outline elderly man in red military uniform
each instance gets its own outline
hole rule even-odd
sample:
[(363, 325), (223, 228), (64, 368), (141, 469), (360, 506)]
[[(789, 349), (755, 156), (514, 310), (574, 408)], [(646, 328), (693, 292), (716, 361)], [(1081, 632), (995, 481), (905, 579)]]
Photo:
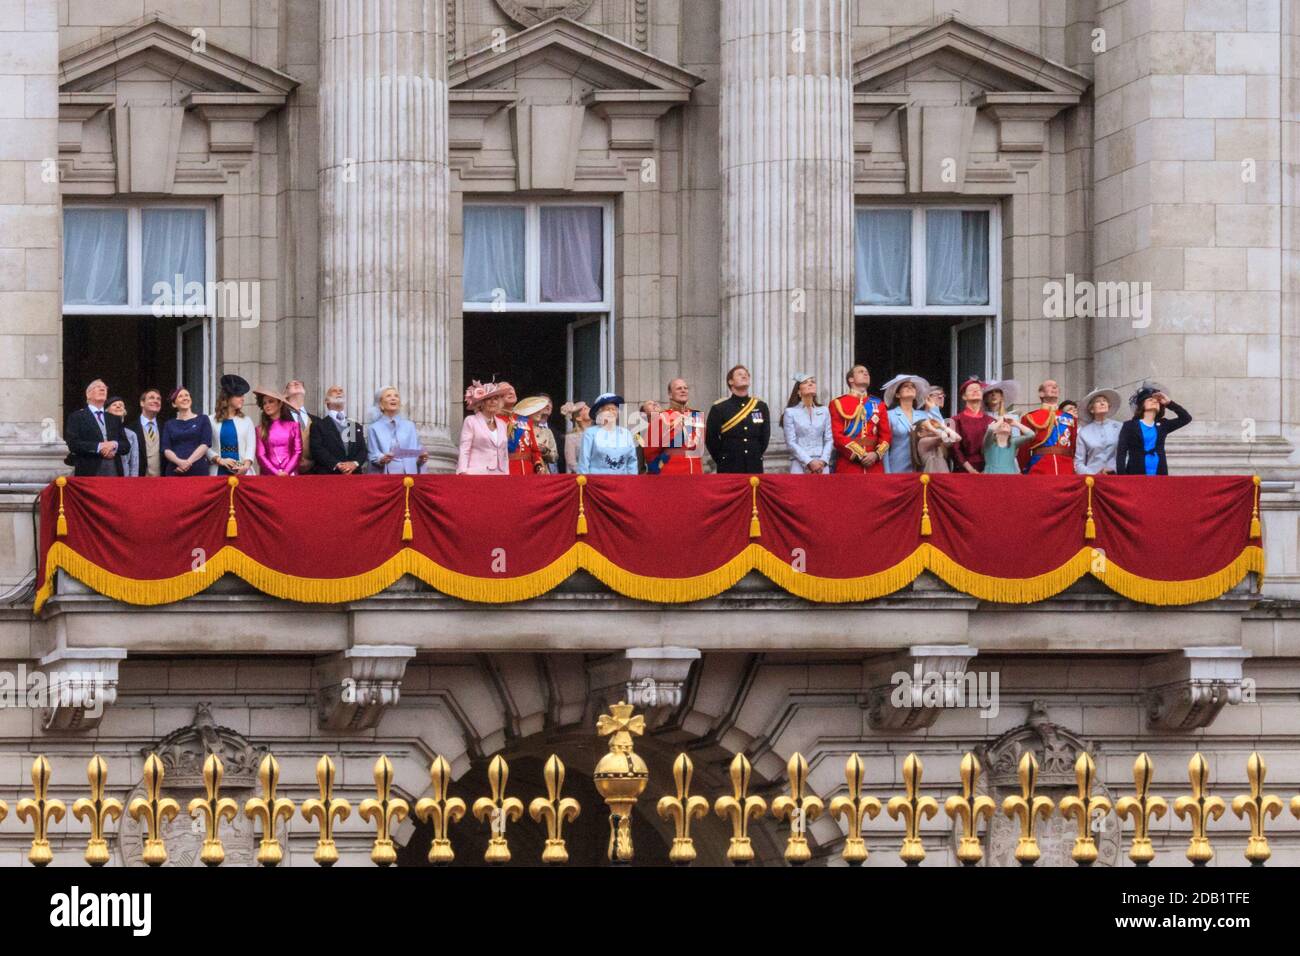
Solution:
[(684, 379), (676, 378), (668, 384), (669, 406), (650, 421), (645, 437), (645, 459), (648, 474), (703, 474), (702, 460), (705, 428), (705, 422), (698, 410), (689, 407), (689, 386)]
[(883, 458), (893, 440), (888, 415), (883, 402), (869, 395), (870, 373), (864, 365), (855, 365), (846, 375), (846, 383), (850, 389), (848, 393), (832, 400), (830, 410), (831, 427), (836, 455), (835, 474), (884, 473)]
[(1072, 416), (1058, 417), (1060, 394), (1058, 382), (1046, 379), (1039, 387), (1040, 407), (1021, 416), (1021, 422), (1035, 431), (1033, 438), (1021, 446), (1018, 456), (1024, 474), (1075, 474), (1074, 453), (1077, 446), (1077, 420)]
[(517, 396), (514, 387), (504, 381), (498, 386), (505, 399), (502, 414), (507, 427), (508, 475), (529, 475), (546, 473), (545, 463), (530, 416), (545, 406), (545, 400), (538, 397), (531, 397), (517, 403)]

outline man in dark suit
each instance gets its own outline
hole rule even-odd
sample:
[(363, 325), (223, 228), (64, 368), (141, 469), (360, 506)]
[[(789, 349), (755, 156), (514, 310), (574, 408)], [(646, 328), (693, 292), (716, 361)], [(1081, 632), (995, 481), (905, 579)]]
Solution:
[(367, 450), (363, 428), (359, 423), (346, 417), (346, 396), (343, 387), (333, 386), (326, 391), (326, 414), (320, 417), (310, 416), (312, 424), (309, 431), (309, 440), (313, 465), (312, 474), (332, 475), (360, 473), (367, 459)]
[(102, 380), (96, 380), (87, 385), (86, 394), (87, 405), (71, 413), (68, 418), (65, 430), (65, 440), (69, 450), (68, 463), (74, 467), (74, 475), (79, 477), (96, 476), (123, 476), (123, 463), (129, 453), (129, 446), (124, 434), (123, 419), (105, 411), (108, 388)]

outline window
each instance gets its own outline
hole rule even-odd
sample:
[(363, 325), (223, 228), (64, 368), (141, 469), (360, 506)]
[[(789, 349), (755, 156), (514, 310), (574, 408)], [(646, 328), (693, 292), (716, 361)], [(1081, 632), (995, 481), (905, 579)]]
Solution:
[(209, 283), (215, 269), (215, 248), (211, 210), (207, 204), (170, 203), (138, 206), (68, 204), (64, 210), (64, 312), (70, 314), (121, 314), (210, 316), (215, 306)]
[(612, 287), (612, 216), (608, 202), (466, 202), (463, 219), (463, 311), (574, 312), (611, 312)]
[(855, 217), (855, 312), (860, 315), (883, 314), (996, 315), (997, 215), (993, 207), (966, 207), (911, 206), (905, 207), (858, 207)]

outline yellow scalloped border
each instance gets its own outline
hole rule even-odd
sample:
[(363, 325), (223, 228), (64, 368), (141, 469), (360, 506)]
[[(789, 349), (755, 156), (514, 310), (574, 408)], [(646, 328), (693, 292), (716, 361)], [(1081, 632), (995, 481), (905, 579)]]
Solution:
[(1214, 599), (1236, 586), (1250, 571), (1264, 577), (1265, 560), (1262, 548), (1251, 544), (1225, 568), (1196, 580), (1164, 581), (1138, 576), (1104, 559), (1096, 549), (1086, 546), (1055, 570), (1029, 578), (999, 578), (968, 570), (927, 542), (897, 564), (880, 572), (853, 578), (829, 578), (803, 573), (754, 542), (712, 572), (684, 578), (649, 577), (626, 570), (581, 541), (542, 569), (518, 577), (482, 578), (454, 571), (407, 547), (371, 571), (345, 578), (303, 578), (271, 569), (233, 547), (224, 547), (199, 570), (165, 579), (145, 580), (122, 577), (89, 561), (61, 542), (54, 542), (46, 557), (46, 574), (33, 606), (37, 614), (53, 593), (54, 575), (60, 568), (96, 592), (127, 604), (150, 606), (177, 602), (203, 591), (226, 573), (235, 574), (259, 591), (281, 599), (306, 603), (343, 603), (373, 596), (409, 573), (443, 594), (477, 603), (508, 603), (532, 599), (553, 589), (579, 569), (585, 569), (615, 592), (634, 599), (659, 603), (685, 603), (713, 597), (729, 588), (754, 569), (794, 596), (819, 603), (848, 603), (872, 600), (897, 591), (928, 569), (954, 589), (982, 600), (1000, 603), (1034, 603), (1060, 593), (1086, 574), (1092, 574), (1113, 591), (1136, 602), (1164, 606), (1183, 605)]

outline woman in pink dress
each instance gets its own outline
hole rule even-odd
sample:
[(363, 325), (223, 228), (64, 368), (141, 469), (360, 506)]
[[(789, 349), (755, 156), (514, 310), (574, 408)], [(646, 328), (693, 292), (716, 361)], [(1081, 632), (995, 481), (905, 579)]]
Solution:
[(302, 438), (298, 425), (291, 416), (288, 405), (283, 396), (269, 389), (256, 389), (256, 393), (261, 411), (261, 421), (256, 434), (256, 451), (259, 473), (265, 475), (297, 475), (302, 453)]
[(486, 475), (509, 475), (508, 448), (508, 421), (501, 414), (503, 403), (503, 383), (489, 383), (485, 385), (475, 380), (466, 391), (465, 400), (468, 413), (464, 419), (460, 440), (457, 474)]

